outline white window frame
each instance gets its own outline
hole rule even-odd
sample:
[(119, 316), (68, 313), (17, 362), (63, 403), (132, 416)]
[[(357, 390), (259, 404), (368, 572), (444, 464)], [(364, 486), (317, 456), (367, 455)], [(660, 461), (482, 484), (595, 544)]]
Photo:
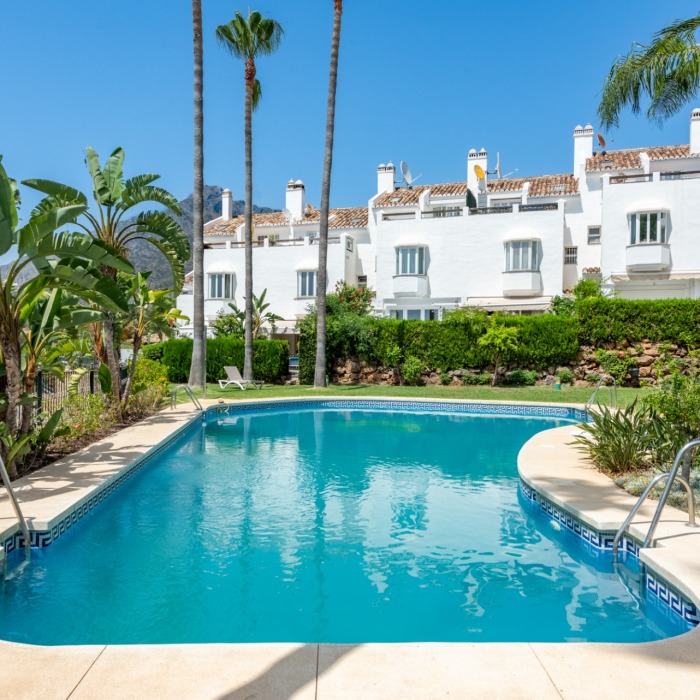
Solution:
[(513, 240), (504, 242), (505, 260), (505, 272), (537, 272), (540, 268), (541, 259), (539, 248), (539, 240), (527, 239), (525, 240)]
[(313, 298), (316, 296), (317, 276), (317, 270), (299, 270), (297, 273), (297, 298)]
[(209, 299), (233, 299), (233, 273), (222, 273), (212, 272), (207, 274), (208, 282), (207, 287)]
[(668, 226), (668, 211), (642, 211), (630, 213), (630, 245), (650, 245), (663, 244), (667, 242)]
[(564, 265), (578, 265), (578, 249), (576, 246), (564, 247)]
[(588, 236), (587, 241), (588, 245), (601, 245), (601, 226), (588, 226)]
[(396, 246), (396, 276), (425, 275), (427, 268), (427, 246)]

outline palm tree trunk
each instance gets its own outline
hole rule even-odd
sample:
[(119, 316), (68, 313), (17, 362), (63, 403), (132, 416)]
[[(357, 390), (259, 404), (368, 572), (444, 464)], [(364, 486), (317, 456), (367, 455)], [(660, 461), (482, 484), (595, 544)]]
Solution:
[(247, 380), (253, 380), (253, 285), (252, 236), (253, 232), (252, 211), (252, 96), (256, 70), (253, 58), (247, 58), (245, 68), (245, 123), (244, 127), (245, 145), (245, 201), (244, 216), (245, 238), (245, 323), (244, 346), (244, 367), (243, 378)]
[(334, 0), (334, 15), (327, 110), (326, 137), (323, 170), (320, 215), (319, 242), (319, 257), (317, 277), (316, 307), (317, 311), (316, 348), (316, 359), (314, 379), (314, 386), (318, 388), (326, 386), (326, 301), (328, 226), (334, 132), (334, 127), (338, 61), (342, 14), (342, 0)]
[(108, 362), (107, 362), (112, 380), (112, 401), (118, 412), (117, 420), (121, 419), (120, 403), (121, 393), (121, 382), (120, 377), (119, 364), (116, 359), (115, 348), (115, 334), (114, 323), (108, 314), (108, 319), (104, 321), (104, 344)]
[(203, 250), (204, 206), (203, 148), (203, 56), (201, 0), (192, 0), (194, 60), (194, 180), (193, 205), (193, 350), (189, 378), (190, 386), (204, 387), (206, 379), (205, 362), (205, 342)]
[(132, 386), (139, 353), (143, 338), (140, 335), (133, 338), (133, 354), (131, 360), (129, 372), (122, 398), (122, 406), (124, 410), (126, 409)]
[[(18, 418), (19, 398), (21, 391), (21, 350), (18, 342), (13, 342), (0, 328), (0, 345), (5, 366), (7, 384), (5, 393), (7, 405), (5, 420), (8, 435), (12, 438), (16, 438), (18, 427)], [(11, 478), (17, 478), (17, 470), (14, 462), (6, 465)], [(0, 442), (0, 450), (6, 462), (7, 451), (2, 442)]]

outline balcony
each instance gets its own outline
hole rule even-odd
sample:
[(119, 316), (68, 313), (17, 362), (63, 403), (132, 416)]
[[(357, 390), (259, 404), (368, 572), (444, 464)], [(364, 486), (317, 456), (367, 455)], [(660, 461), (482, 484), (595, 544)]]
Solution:
[(644, 244), (631, 245), (627, 246), (626, 261), (626, 267), (629, 272), (660, 272), (669, 271), (672, 266), (670, 245), (666, 243), (642, 243)]
[(427, 275), (412, 275), (396, 275), (393, 279), (393, 288), (395, 297), (425, 297), (429, 296), (429, 279)]
[(509, 272), (503, 272), (503, 295), (507, 297), (520, 297), (537, 296), (541, 295), (542, 287), (541, 271), (511, 271)]

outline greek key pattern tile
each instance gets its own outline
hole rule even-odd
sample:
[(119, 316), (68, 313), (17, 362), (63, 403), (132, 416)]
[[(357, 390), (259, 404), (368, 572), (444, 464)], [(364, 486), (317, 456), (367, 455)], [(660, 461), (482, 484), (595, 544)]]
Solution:
[[(42, 531), (30, 530), (31, 546), (40, 548), (47, 547), (90, 512), (106, 498), (121, 486), (130, 478), (194, 425), (198, 422), (194, 421), (186, 424), (179, 429), (155, 447), (152, 451), (133, 463), (121, 474), (116, 479), (104, 483), (99, 490), (83, 503), (77, 505), (63, 517), (61, 521), (49, 530)], [(14, 549), (24, 545), (24, 536), (18, 531), (11, 539), (13, 543), (5, 548), (8, 553)]]
[(670, 584), (647, 570), (646, 575), (646, 583), (647, 591), (658, 599), (662, 603), (667, 606), (675, 613), (681, 616), (687, 623), (697, 626), (700, 622), (700, 618), (696, 605), (687, 599)]
[[(548, 417), (582, 421), (588, 419), (585, 411), (566, 406), (548, 406), (508, 404), (445, 402), (401, 401), (359, 399), (355, 400), (339, 399), (326, 399), (317, 401), (268, 402), (242, 405), (233, 403), (227, 405), (229, 414), (253, 412), (276, 412), (294, 410), (323, 409), (348, 410), (357, 409), (389, 411), (401, 411), (455, 413), (470, 415), (502, 415), (542, 417)], [(216, 415), (216, 411), (212, 411), (210, 415)]]
[[(611, 532), (600, 532), (591, 528), (550, 502), (536, 491), (521, 481), (519, 486), (524, 497), (554, 520), (562, 525), (582, 539), (586, 545), (600, 551), (611, 551), (615, 534)], [(652, 596), (668, 610), (680, 616), (689, 624), (696, 625), (700, 624), (700, 617), (696, 606), (669, 583), (647, 569), (646, 574), (646, 586), (648, 593)], [(631, 538), (623, 537), (620, 550), (639, 559), (639, 544)]]

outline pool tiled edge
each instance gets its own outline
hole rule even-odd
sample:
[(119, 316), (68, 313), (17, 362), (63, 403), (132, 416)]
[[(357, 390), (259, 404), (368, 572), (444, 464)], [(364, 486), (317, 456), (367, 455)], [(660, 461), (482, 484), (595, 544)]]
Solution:
[[(585, 461), (570, 443), (575, 428), (558, 428), (538, 433), (523, 447), (518, 458), (521, 494), (529, 503), (582, 541), (593, 550), (604, 552), (612, 550), (614, 536), (636, 499), (625, 493)], [(655, 553), (656, 549), (642, 550), (640, 545), (645, 533), (633, 525), (621, 543), (620, 551), (641, 560), (645, 589), (651, 597), (668, 611), (680, 616), (688, 623), (697, 626), (700, 622), (700, 613), (696, 602), (700, 589), (685, 581), (683, 575), (668, 575), (675, 572), (658, 570)], [(680, 527), (685, 515), (667, 506), (664, 512), (669, 542), (681, 559), (685, 549), (679, 542), (679, 538), (686, 537), (688, 558), (700, 553), (700, 538), (688, 539), (689, 533)], [(649, 520), (655, 505), (647, 504), (640, 510), (641, 518), (640, 527)], [(573, 503), (571, 497), (575, 490), (577, 501)], [(676, 585), (668, 579), (674, 579), (683, 585)]]

